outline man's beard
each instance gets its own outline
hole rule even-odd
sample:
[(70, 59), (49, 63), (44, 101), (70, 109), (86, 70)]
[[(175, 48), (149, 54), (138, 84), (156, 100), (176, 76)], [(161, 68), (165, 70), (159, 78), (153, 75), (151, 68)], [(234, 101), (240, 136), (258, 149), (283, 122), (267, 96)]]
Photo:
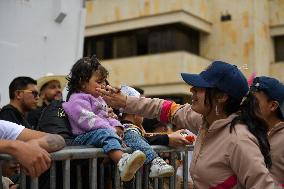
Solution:
[(62, 98), (62, 94), (58, 95), (60, 94), (56, 94), (56, 95), (49, 96), (48, 98), (48, 95), (45, 99), (46, 101), (50, 103), (54, 100), (62, 100), (63, 96)]
[(32, 107), (27, 105), (25, 101), (24, 100), (21, 104), (23, 111), (26, 112), (33, 110), (37, 108), (37, 106)]

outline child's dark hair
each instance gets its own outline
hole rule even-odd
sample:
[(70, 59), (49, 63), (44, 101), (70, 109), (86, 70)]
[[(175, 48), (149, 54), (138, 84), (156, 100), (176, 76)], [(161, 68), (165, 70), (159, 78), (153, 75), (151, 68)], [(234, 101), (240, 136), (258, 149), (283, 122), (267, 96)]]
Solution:
[(265, 163), (267, 168), (271, 168), (272, 162), (270, 152), (270, 145), (267, 136), (268, 126), (266, 122), (261, 116), (258, 100), (256, 98), (252, 93), (249, 93), (246, 97), (244, 101), (242, 103), (240, 107), (239, 116), (234, 119), (231, 124), (230, 129), (231, 133), (237, 123), (245, 124), (250, 132), (257, 138), (259, 145), (260, 150), (264, 158)]
[(93, 73), (98, 70), (100, 72), (102, 79), (106, 79), (107, 78), (109, 73), (108, 72), (100, 63), (98, 59), (97, 59), (95, 55), (94, 54), (91, 58), (87, 57), (84, 57), (78, 60), (73, 66), (69, 74), (66, 78), (68, 82), (67, 87), (68, 95), (67, 93), (67, 98), (66, 100), (68, 101), (71, 95), (76, 92), (80, 90), (82, 82), (88, 82), (90, 79)]

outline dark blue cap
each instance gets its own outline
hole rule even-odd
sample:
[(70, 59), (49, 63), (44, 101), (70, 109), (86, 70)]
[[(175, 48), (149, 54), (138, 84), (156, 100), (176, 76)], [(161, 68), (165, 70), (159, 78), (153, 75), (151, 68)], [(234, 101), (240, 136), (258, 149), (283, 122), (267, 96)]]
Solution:
[(243, 97), (247, 94), (249, 89), (247, 81), (245, 77), (242, 73), (237, 67), (237, 66), (224, 62), (220, 61), (213, 61), (215, 62), (211, 63), (207, 69), (203, 71), (199, 74), (194, 74), (182, 73), (181, 75), (184, 81), (188, 84), (192, 86), (204, 88), (217, 88), (222, 91), (223, 91), (235, 99), (239, 101), (241, 101)]
[(270, 98), (278, 102), (279, 104), (279, 110), (282, 115), (283, 120), (284, 118), (284, 109), (283, 111), (284, 105), (284, 85), (278, 80), (274, 78), (263, 76), (259, 77), (256, 77), (253, 81), (251, 88), (252, 91), (256, 90), (260, 90), (265, 92)]

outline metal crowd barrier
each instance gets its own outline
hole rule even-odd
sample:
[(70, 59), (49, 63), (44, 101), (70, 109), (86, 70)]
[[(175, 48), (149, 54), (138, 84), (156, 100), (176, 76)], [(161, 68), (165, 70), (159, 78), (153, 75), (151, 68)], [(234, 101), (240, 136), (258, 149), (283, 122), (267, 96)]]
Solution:
[[(104, 151), (100, 148), (96, 148), (83, 146), (68, 146), (61, 150), (51, 154), (53, 162), (50, 169), (50, 189), (56, 189), (56, 179), (59, 179), (56, 176), (56, 166), (55, 162), (59, 161), (63, 162), (62, 170), (63, 174), (63, 189), (70, 189), (70, 160), (86, 159), (89, 160), (89, 185), (91, 189), (100, 189), (104, 188), (104, 184), (102, 183), (104, 176), (102, 175), (98, 178), (97, 168), (100, 167), (101, 174), (103, 174), (103, 167), (100, 165), (98, 165), (98, 158), (106, 157), (108, 156), (102, 152)], [(165, 146), (151, 146), (157, 153), (170, 153), (170, 164), (176, 169), (175, 163), (177, 157), (176, 153), (181, 153), (183, 160), (188, 160), (188, 152), (193, 150), (193, 145), (182, 148), (173, 148)], [(149, 189), (149, 166), (144, 166), (144, 171), (142, 167), (136, 174), (135, 177), (135, 189)], [(165, 179), (169, 179), (169, 188), (174, 189), (175, 187), (176, 175), (169, 178), (155, 178), (153, 184), (153, 189), (159, 189), (163, 188), (163, 183)], [(183, 161), (183, 183), (182, 189), (187, 189), (188, 187), (187, 182), (188, 184), (188, 161)], [(112, 188), (119, 189), (121, 185), (119, 174), (117, 167), (115, 166), (114, 172), (115, 174), (114, 180)], [(21, 170), (20, 177), (20, 189), (26, 189), (26, 176)], [(2, 165), (5, 161), (14, 159), (12, 157), (6, 154), (0, 154), (0, 167), (2, 167)], [(38, 189), (38, 177), (30, 180), (30, 189)], [(80, 174), (76, 174), (77, 184), (76, 189), (82, 189), (82, 178)], [(76, 169), (78, 173), (80, 173), (81, 167), (77, 165)], [(127, 152), (131, 152), (131, 148), (125, 148), (124, 151)], [(2, 169), (0, 168), (0, 178), (2, 178)], [(98, 187), (98, 179), (102, 182)], [(4, 185), (0, 184), (0, 189), (2, 189)]]

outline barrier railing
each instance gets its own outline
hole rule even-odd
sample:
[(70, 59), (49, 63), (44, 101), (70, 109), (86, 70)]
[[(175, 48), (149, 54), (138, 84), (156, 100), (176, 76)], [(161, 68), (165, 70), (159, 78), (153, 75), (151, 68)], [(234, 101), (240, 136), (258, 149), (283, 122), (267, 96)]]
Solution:
[[(102, 148), (97, 148), (82, 146), (68, 146), (61, 150), (51, 154), (53, 162), (50, 169), (50, 189), (56, 189), (56, 179), (59, 179), (56, 175), (56, 162), (62, 161), (63, 187), (65, 189), (70, 189), (70, 161), (82, 159), (89, 160), (89, 185), (91, 189), (99, 189), (104, 188), (103, 175), (103, 171), (104, 169), (103, 164), (98, 165), (98, 158), (108, 157), (103, 152)], [(176, 169), (176, 164), (177, 154), (180, 153), (182, 157), (183, 161), (183, 184), (182, 188), (187, 189), (188, 187), (187, 182), (188, 184), (188, 151), (193, 151), (193, 146), (187, 146), (183, 148), (173, 148), (165, 146), (151, 146), (157, 153), (170, 153), (170, 164)], [(146, 165), (138, 171), (135, 176), (135, 189), (149, 189), (149, 165)], [(113, 171), (114, 175), (114, 180), (111, 188), (119, 189), (122, 184), (120, 181), (120, 177), (116, 165)], [(163, 184), (166, 178), (160, 179), (155, 178), (153, 182), (153, 189), (163, 188)], [(23, 171), (21, 171), (20, 176), (20, 189), (26, 189), (26, 177)], [(0, 154), (0, 166), (8, 160), (12, 160), (13, 158), (6, 154)], [(38, 177), (30, 180), (30, 189), (38, 189)], [(82, 174), (76, 174), (77, 183), (76, 188), (81, 189), (82, 187)], [(169, 188), (174, 189), (176, 180), (175, 175), (169, 178)], [(81, 173), (80, 163), (76, 167), (77, 173)], [(125, 148), (124, 151), (127, 152), (131, 152), (131, 148)], [(100, 171), (100, 178), (98, 178), (98, 167)], [(0, 175), (2, 178), (2, 169), (0, 169)], [(2, 189), (4, 185), (0, 184), (0, 189)], [(100, 181), (100, 185), (98, 187), (98, 180)]]

